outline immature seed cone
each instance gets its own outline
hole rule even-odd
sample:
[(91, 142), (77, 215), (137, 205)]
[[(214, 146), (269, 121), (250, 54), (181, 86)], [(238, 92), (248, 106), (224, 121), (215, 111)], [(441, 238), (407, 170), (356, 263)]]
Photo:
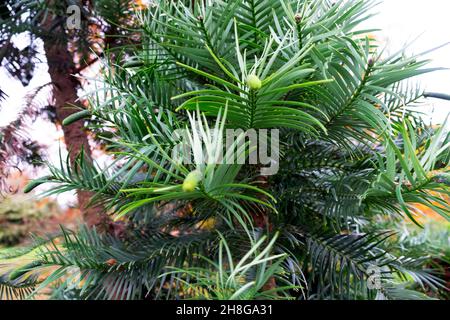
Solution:
[(202, 174), (200, 171), (196, 170), (191, 172), (186, 176), (186, 177), (183, 183), (182, 188), (184, 192), (193, 192), (197, 186), (198, 186), (202, 179)]
[(247, 77), (247, 84), (250, 89), (254, 90), (258, 90), (262, 87), (262, 83), (261, 81), (256, 75), (252, 74)]

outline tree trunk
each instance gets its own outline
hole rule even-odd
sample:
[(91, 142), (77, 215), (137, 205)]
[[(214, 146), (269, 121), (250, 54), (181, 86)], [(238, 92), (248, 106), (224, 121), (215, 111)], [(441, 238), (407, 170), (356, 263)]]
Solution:
[[(267, 232), (272, 232), (273, 227), (270, 221), (269, 210), (268, 208), (256, 205), (250, 213), (255, 227), (266, 231)], [(269, 186), (268, 176), (258, 175), (255, 182), (258, 182), (258, 187), (262, 189), (267, 190)], [(276, 289), (277, 285), (275, 278), (271, 276), (263, 287), (263, 291), (267, 291)], [(258, 198), (263, 201), (268, 201), (268, 197), (265, 195), (258, 195)], [(261, 171), (261, 166), (258, 166), (258, 171)], [(277, 296), (276, 291), (272, 295)], [(269, 261), (269, 266), (271, 263)]]
[[(72, 56), (64, 43), (49, 43), (49, 41), (44, 41), (44, 47), (48, 63), (50, 77), (54, 87), (53, 94), (57, 120), (61, 123), (65, 118), (78, 111), (74, 106), (82, 106), (77, 101), (78, 97), (77, 92), (80, 83), (73, 75), (75, 68)], [(91, 152), (88, 141), (87, 135), (84, 129), (82, 119), (68, 126), (63, 126), (63, 130), (65, 143), (70, 154), (70, 160), (73, 167), (76, 155), (83, 149), (86, 157), (91, 159)], [(109, 230), (110, 224), (110, 219), (106, 214), (102, 206), (87, 206), (93, 194), (89, 192), (77, 190), (78, 203), (83, 215), (83, 219), (88, 226), (95, 226), (100, 230), (104, 231)]]

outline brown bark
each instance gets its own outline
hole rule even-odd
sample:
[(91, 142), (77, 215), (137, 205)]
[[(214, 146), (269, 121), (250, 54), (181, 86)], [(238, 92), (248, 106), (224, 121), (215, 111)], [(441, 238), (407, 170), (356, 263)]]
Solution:
[[(77, 101), (78, 97), (77, 92), (80, 83), (73, 75), (75, 68), (72, 57), (65, 43), (55, 43), (44, 40), (44, 47), (48, 63), (50, 77), (54, 87), (53, 94), (57, 120), (61, 123), (65, 118), (78, 111), (74, 106), (82, 106)], [(73, 167), (76, 155), (83, 149), (87, 158), (91, 159), (91, 152), (88, 141), (87, 134), (83, 126), (83, 122), (80, 120), (68, 126), (62, 126), (65, 143), (70, 153), (70, 160)], [(79, 190), (77, 193), (78, 203), (83, 215), (84, 222), (89, 226), (95, 226), (100, 230), (104, 231), (109, 230), (110, 220), (102, 206), (88, 206), (93, 193)]]
[[(255, 205), (253, 209), (250, 213), (254, 223), (255, 227), (267, 230), (268, 232), (272, 231), (272, 226), (270, 222), (268, 208), (259, 205)], [(258, 175), (255, 181), (258, 187), (264, 190), (268, 190), (268, 177), (266, 176)], [(268, 201), (268, 196), (261, 194), (257, 197), (263, 201)], [(261, 170), (259, 166), (257, 170)]]
[[(254, 223), (255, 227), (260, 228), (269, 232), (271, 232), (274, 226), (270, 222), (270, 218), (268, 208), (256, 205), (250, 213)], [(256, 179), (259, 188), (267, 190), (269, 186), (268, 176), (259, 175)], [(276, 289), (277, 285), (275, 278), (271, 276), (262, 289), (265, 291), (273, 290)], [(263, 201), (268, 201), (268, 197), (265, 195), (259, 195), (259, 199)], [(276, 291), (272, 295), (277, 296)], [(259, 171), (262, 167), (257, 167)]]

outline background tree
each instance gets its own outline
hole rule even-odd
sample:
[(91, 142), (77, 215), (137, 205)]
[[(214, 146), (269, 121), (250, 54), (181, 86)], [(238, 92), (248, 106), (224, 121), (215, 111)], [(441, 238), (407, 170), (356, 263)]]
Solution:
[[(124, 29), (120, 27), (133, 22), (128, 19), (127, 12), (133, 9), (133, 1), (118, 0), (113, 1), (5, 1), (1, 6), (1, 14), (2, 32), (0, 61), (5, 61), (4, 66), (13, 77), (20, 80), (26, 86), (34, 75), (35, 66), (39, 63), (36, 41), (40, 39), (44, 44), (44, 55), (47, 59), (48, 71), (52, 82), (45, 86), (51, 86), (50, 107), (36, 103), (36, 96), (44, 87), (29, 95), (24, 111), (20, 113), (16, 121), (3, 129), (1, 159), (2, 177), (6, 178), (12, 161), (40, 160), (39, 144), (31, 139), (27, 134), (24, 122), (28, 119), (54, 112), (52, 119), (57, 123), (62, 124), (64, 120), (84, 107), (78, 93), (82, 86), (79, 80), (80, 73), (95, 63), (106, 48), (127, 42), (123, 40)], [(86, 158), (91, 158), (91, 151), (88, 141), (88, 135), (81, 120), (62, 126), (64, 139), (71, 156), (71, 162), (74, 163), (75, 155), (84, 150)], [(77, 190), (78, 200), (84, 219), (88, 225), (96, 225), (103, 229), (108, 228), (109, 222), (103, 208), (88, 205), (93, 194), (87, 191)], [(30, 42), (24, 49), (19, 50), (11, 40), (12, 35), (27, 32)], [(72, 5), (79, 9), (80, 17), (74, 16), (79, 25), (71, 26), (68, 20), (72, 11), (68, 10)]]

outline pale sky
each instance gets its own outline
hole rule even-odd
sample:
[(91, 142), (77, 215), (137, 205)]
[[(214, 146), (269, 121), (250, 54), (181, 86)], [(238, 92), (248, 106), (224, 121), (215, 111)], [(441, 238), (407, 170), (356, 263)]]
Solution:
[[(413, 42), (406, 51), (412, 54), (421, 53), (444, 44), (450, 41), (450, 0), (382, 0), (375, 11), (380, 13), (367, 22), (367, 27), (383, 29), (377, 36), (382, 43), (386, 44), (388, 49), (393, 52), (398, 50), (406, 44)], [(0, 87), (10, 96), (0, 111), (0, 126), (5, 125), (15, 118), (16, 113), (23, 106), (23, 97), (34, 88), (46, 83), (50, 80), (44, 63), (36, 71), (36, 75), (32, 80), (29, 86), (25, 88), (18, 82), (8, 76), (4, 70), (0, 68)], [(55, 160), (58, 156), (59, 140), (62, 134), (55, 129), (53, 125), (40, 121), (33, 125), (32, 137), (45, 145), (49, 146), (49, 157)], [(417, 80), (426, 91), (450, 94), (450, 70), (445, 70), (418, 77)], [(433, 99), (429, 99), (425, 110), (433, 123), (441, 123), (450, 112), (450, 102)], [(450, 68), (450, 45), (426, 55), (426, 58), (431, 59), (430, 67), (441, 67)]]
[[(408, 47), (407, 52), (416, 54), (424, 52), (450, 42), (450, 1), (446, 0), (384, 0), (377, 8), (379, 15), (373, 18), (369, 21), (369, 25), (382, 29), (381, 36), (381, 40), (385, 42), (390, 50), (394, 52), (402, 48), (404, 44), (413, 43)], [(417, 78), (422, 87), (428, 91), (450, 94), (450, 70), (436, 72), (421, 76)], [(428, 99), (430, 106), (426, 109), (432, 118), (433, 123), (441, 123), (450, 112), (450, 102), (432, 99)], [(450, 45), (446, 46), (427, 55), (425, 57), (432, 60), (430, 67), (435, 67), (450, 68)]]

